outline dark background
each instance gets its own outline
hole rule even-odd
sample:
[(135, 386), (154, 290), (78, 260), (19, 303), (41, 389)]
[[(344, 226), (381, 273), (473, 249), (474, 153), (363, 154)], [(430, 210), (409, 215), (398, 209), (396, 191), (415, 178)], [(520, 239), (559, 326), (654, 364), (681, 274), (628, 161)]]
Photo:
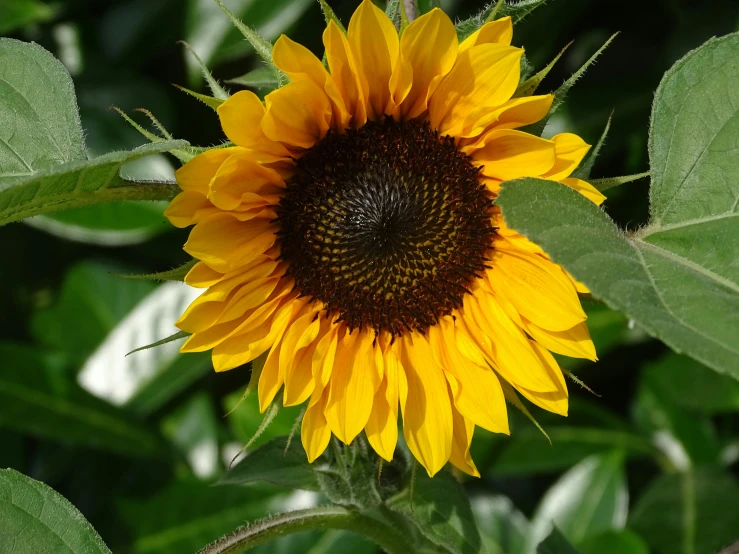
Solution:
[[(597, 305), (588, 306), (600, 363), (570, 366), (600, 397), (572, 385), (571, 417), (564, 421), (535, 410), (535, 415), (553, 437), (553, 447), (528, 423), (515, 418), (511, 440), (477, 432), (473, 448), (483, 479), (465, 481), (480, 514), (489, 514), (479, 506), (493, 506), (501, 529), (485, 531), (503, 552), (517, 553), (518, 518), (536, 519), (537, 505), (565, 471), (591, 454), (604, 461), (602, 502), (573, 504), (577, 519), (599, 522), (591, 535), (570, 537), (585, 551), (599, 552), (592, 542), (600, 531), (623, 526), (626, 515), (608, 507), (608, 492), (624, 479), (628, 492), (628, 540), (657, 554), (682, 553), (679, 484), (692, 475), (705, 491), (735, 487), (739, 441), (739, 392), (736, 385), (689, 361), (670, 355), (663, 345), (630, 328), (625, 318)], [(215, 489), (208, 485), (226, 468), (222, 460), (198, 478), (189, 459), (196, 434), (222, 453), (244, 443), (259, 424), (253, 397), (230, 417), (224, 417), (249, 380), (246, 367), (216, 376), (200, 358), (201, 367), (181, 386), (175, 387), (152, 409), (129, 417), (164, 437), (171, 448), (164, 456), (132, 456), (68, 436), (35, 419), (37, 411), (15, 398), (0, 404), (0, 467), (11, 466), (58, 489), (93, 523), (114, 552), (189, 552), (249, 519), (284, 508), (284, 494), (271, 489)], [(19, 222), (0, 228), (0, 377), (25, 366), (44, 365), (44, 379), (63, 380), (62, 390), (76, 386), (75, 375), (106, 335), (154, 287), (113, 277), (111, 273), (146, 273), (170, 269), (188, 260), (181, 248), (188, 232), (167, 227), (160, 208), (131, 207), (106, 219), (106, 212), (74, 212), (52, 233)], [(226, 16), (200, 16), (208, 0), (59, 1), (15, 20), (9, 18), (14, 0), (0, 0), (0, 35), (38, 42), (68, 65), (75, 82), (88, 148), (95, 155), (146, 143), (110, 106), (118, 106), (144, 126), (149, 122), (136, 108), (149, 108), (171, 134), (197, 145), (212, 145), (224, 140), (216, 116), (208, 107), (174, 88), (173, 83), (208, 92), (178, 40), (208, 45), (209, 27)], [(616, 31), (620, 35), (572, 90), (565, 105), (552, 120), (555, 129), (575, 132), (594, 145), (613, 111), (612, 127), (592, 175), (598, 177), (632, 174), (648, 170), (647, 144), (652, 96), (664, 72), (678, 59), (709, 38), (739, 30), (739, 4), (734, 0), (699, 2), (684, 0), (621, 1), (555, 0), (536, 10), (514, 29), (514, 44), (524, 46), (529, 60), (538, 71), (570, 41), (575, 41), (541, 86), (542, 93), (556, 88)], [(296, 0), (230, 2), (244, 20), (274, 38), (282, 31), (321, 55), (324, 21), (317, 2)], [(697, 498), (695, 554), (710, 553), (739, 535), (722, 516), (739, 510), (739, 496), (732, 502), (701, 497)], [(648, 217), (648, 183), (645, 179), (611, 190), (604, 209), (623, 227), (633, 231)], [(221, 82), (241, 75), (260, 64), (234, 33), (206, 61)], [(268, 547), (265, 552), (311, 552), (374, 551), (371, 546), (340, 535), (310, 535)], [(441, 3), (453, 20), (465, 19), (484, 5), (474, 0)], [(357, 5), (356, 0), (331, 0), (334, 10), (345, 23)], [(78, 227), (112, 236), (103, 246), (94, 239), (71, 240)], [(288, 432), (296, 412), (282, 414), (266, 437)], [(147, 165), (136, 170), (143, 177), (165, 177), (167, 172)], [(664, 479), (675, 498), (653, 493), (657, 478)], [(684, 451), (682, 457), (665, 445), (666, 435)], [(316, 500), (292, 495), (289, 505)], [(585, 439), (578, 429), (595, 430), (595, 439)], [(518, 511), (512, 515), (503, 498), (509, 497)], [(615, 430), (625, 433), (623, 442), (608, 435)], [(726, 393), (715, 403), (714, 389)]]

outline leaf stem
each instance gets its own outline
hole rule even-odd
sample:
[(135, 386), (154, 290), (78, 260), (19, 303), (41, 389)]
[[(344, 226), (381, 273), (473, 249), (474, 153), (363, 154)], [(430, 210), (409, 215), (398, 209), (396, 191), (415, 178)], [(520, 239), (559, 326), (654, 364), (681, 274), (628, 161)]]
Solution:
[(406, 554), (413, 551), (412, 547), (401, 534), (389, 525), (368, 515), (338, 507), (316, 507), (276, 515), (237, 529), (201, 550), (198, 554), (236, 554), (277, 538), (298, 532), (314, 530), (340, 529), (353, 532), (369, 538), (389, 554)]

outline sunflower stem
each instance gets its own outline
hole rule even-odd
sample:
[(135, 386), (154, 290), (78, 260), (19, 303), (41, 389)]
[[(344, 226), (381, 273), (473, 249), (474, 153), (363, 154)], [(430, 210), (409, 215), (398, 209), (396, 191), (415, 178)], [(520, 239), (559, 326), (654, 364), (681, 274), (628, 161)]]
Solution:
[(368, 515), (338, 507), (316, 507), (276, 515), (240, 528), (210, 544), (200, 551), (199, 554), (234, 554), (242, 552), (272, 540), (295, 533), (305, 531), (338, 529), (353, 532), (370, 539), (389, 554), (406, 554), (413, 551), (413, 546), (397, 531), (390, 525)]

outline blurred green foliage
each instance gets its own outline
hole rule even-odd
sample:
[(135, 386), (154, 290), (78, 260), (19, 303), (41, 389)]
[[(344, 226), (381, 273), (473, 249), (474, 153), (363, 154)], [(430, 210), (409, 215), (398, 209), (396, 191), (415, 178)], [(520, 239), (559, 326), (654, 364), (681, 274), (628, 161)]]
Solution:
[[(171, 325), (193, 294), (183, 286), (122, 279), (119, 274), (162, 272), (188, 261), (182, 249), (187, 233), (166, 225), (160, 204), (129, 204), (81, 209), (0, 228), (0, 315), (0, 467), (11, 467), (58, 490), (88, 519), (115, 553), (158, 554), (192, 552), (246, 521), (323, 501), (316, 493), (263, 485), (214, 485), (261, 423), (254, 397), (238, 403), (251, 374), (247, 366), (216, 376), (206, 355), (179, 356), (174, 347), (124, 354), (171, 334)], [(534, 412), (552, 439), (551, 445), (522, 415), (511, 414), (511, 438), (477, 431), (472, 452), (483, 478), (463, 481), (481, 532), (481, 541), (492, 554), (528, 554), (549, 534), (552, 522), (583, 554), (710, 554), (739, 536), (739, 384), (663, 347), (615, 312), (591, 304), (589, 323), (601, 361), (568, 365), (598, 396), (573, 384), (569, 418)], [(218, 145), (223, 139), (213, 110), (174, 88), (171, 82), (205, 93), (197, 63), (176, 41), (186, 40), (224, 84), (238, 90), (238, 78), (263, 66), (211, 0), (0, 0), (0, 34), (43, 45), (65, 64), (74, 79), (87, 147), (92, 155), (133, 148), (145, 141), (109, 107), (118, 106), (144, 126), (151, 122), (134, 108), (147, 108), (175, 136), (197, 145)], [(647, 170), (647, 132), (653, 94), (664, 72), (679, 58), (708, 39), (739, 29), (739, 5), (733, 0), (698, 3), (687, 0), (622, 1), (552, 0), (515, 26), (514, 43), (525, 46), (529, 63), (539, 70), (572, 39), (574, 43), (540, 87), (554, 90), (616, 30), (622, 33), (578, 83), (550, 122), (548, 132), (573, 131), (595, 144), (613, 110), (611, 130), (592, 173), (596, 177), (636, 173)], [(225, 4), (271, 40), (283, 32), (321, 55), (323, 16), (313, 0), (233, 0)], [(258, 548), (257, 552), (329, 554), (377, 551), (371, 543), (345, 532), (298, 534)], [(647, 182), (639, 181), (611, 190), (605, 210), (622, 226), (633, 230), (648, 220)], [(177, 161), (158, 154), (124, 170), (145, 179), (170, 179)], [(300, 409), (282, 411), (257, 444), (290, 433)], [(441, 6), (460, 21), (482, 9), (482, 0), (441, 0)], [(333, 0), (330, 4), (345, 23), (357, 5), (356, 0)], [(423, 511), (424, 480), (419, 477), (417, 506)], [(546, 540), (555, 553), (557, 534)], [(425, 10), (438, 2), (421, 2)]]

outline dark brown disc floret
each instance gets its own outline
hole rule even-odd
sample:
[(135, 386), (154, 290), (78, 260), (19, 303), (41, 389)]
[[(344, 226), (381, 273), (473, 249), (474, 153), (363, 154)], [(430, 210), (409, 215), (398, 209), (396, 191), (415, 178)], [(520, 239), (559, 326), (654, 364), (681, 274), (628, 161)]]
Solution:
[(340, 134), (330, 133), (298, 159), (295, 175), (289, 179), (277, 210), (278, 236), (282, 259), (289, 263), (288, 273), (301, 293), (324, 302), (330, 315), (346, 322), (351, 329), (367, 327), (397, 336), (412, 330), (424, 331), (460, 305), (473, 280), (480, 276), (489, 256), (495, 229), (491, 223), (492, 199), (468, 157), (460, 153), (451, 137), (440, 137), (426, 122), (415, 120), (400, 123), (389, 118)]

